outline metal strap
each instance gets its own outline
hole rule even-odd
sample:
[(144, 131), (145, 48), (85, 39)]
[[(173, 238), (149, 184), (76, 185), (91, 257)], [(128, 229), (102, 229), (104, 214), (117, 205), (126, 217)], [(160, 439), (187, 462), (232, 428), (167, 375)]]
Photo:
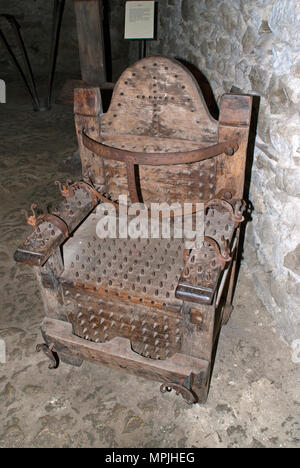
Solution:
[(48, 222), (52, 224), (56, 227), (61, 231), (65, 238), (69, 238), (69, 231), (68, 226), (64, 220), (56, 215), (52, 214), (45, 214), (38, 217), (37, 220), (36, 226), (37, 226), (43, 222)]
[(104, 158), (131, 164), (142, 165), (160, 166), (161, 165), (174, 165), (197, 162), (211, 158), (224, 153), (228, 155), (233, 155), (238, 149), (238, 145), (236, 141), (225, 141), (205, 148), (184, 152), (155, 153), (135, 152), (116, 148), (108, 146), (89, 137), (83, 129), (82, 136), (82, 141), (84, 146), (92, 152)]
[(92, 152), (104, 158), (126, 163), (128, 186), (131, 200), (133, 203), (142, 202), (137, 185), (136, 168), (137, 165), (149, 165), (153, 166), (168, 165), (173, 165), (197, 162), (203, 160), (209, 159), (223, 153), (229, 155), (233, 155), (239, 147), (235, 141), (222, 142), (205, 148), (184, 152), (155, 153), (135, 152), (120, 149), (108, 146), (89, 137), (83, 129), (82, 136), (82, 141), (84, 146)]

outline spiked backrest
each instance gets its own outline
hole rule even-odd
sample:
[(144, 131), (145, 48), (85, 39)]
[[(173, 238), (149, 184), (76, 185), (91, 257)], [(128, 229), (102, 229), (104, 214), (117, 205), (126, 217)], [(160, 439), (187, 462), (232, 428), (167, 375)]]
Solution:
[[(235, 139), (246, 141), (234, 156), (220, 155), (208, 160), (192, 163), (183, 163), (175, 166), (153, 166), (141, 165), (138, 169), (143, 202), (193, 202), (209, 200), (222, 190), (230, 189), (233, 195), (240, 195), (243, 190), (245, 159), (251, 110), (250, 105), (251, 98), (247, 96), (226, 95), (221, 106), (220, 122), (213, 119), (208, 110), (200, 89), (192, 74), (179, 62), (162, 57), (150, 57), (140, 61), (126, 69), (116, 84), (108, 111), (98, 117), (99, 124), (97, 138), (89, 132), (91, 136), (105, 145), (125, 151), (149, 153), (165, 153), (178, 152), (183, 154), (188, 151), (209, 147), (223, 141)], [(101, 167), (101, 184), (114, 200), (121, 194), (129, 194), (126, 166), (123, 162), (99, 158), (98, 162)], [(75, 112), (82, 113), (76, 103), (75, 95)], [(246, 134), (239, 130), (246, 128)], [(223, 169), (226, 165), (226, 175)]]

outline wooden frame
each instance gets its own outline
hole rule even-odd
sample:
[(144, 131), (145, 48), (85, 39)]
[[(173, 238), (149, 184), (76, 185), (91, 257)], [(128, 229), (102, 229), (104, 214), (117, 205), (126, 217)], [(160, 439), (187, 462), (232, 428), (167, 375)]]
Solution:
[[(109, 110), (103, 115), (99, 88), (78, 89), (75, 94), (75, 121), (82, 163), (83, 182), (59, 187), (65, 200), (51, 216), (27, 217), (36, 230), (15, 253), (15, 260), (35, 264), (44, 302), (46, 317), (41, 327), (45, 343), (39, 347), (51, 358), (51, 368), (56, 367), (58, 354), (62, 361), (79, 366), (85, 360), (161, 382), (161, 392), (174, 390), (189, 403), (206, 402), (212, 367), (212, 354), (221, 326), (229, 320), (234, 285), (236, 258), (243, 207), (242, 198), (252, 101), (250, 96), (226, 95), (221, 99), (220, 118), (218, 122), (211, 117), (196, 82), (187, 70), (177, 62), (161, 57), (151, 57), (134, 64), (125, 71), (116, 85)], [(203, 201), (205, 208), (205, 237), (203, 245), (187, 250), (179, 240), (136, 241), (98, 240), (94, 233), (98, 215), (92, 210), (101, 201), (113, 202), (117, 194), (129, 194), (133, 202), (142, 200), (147, 204), (151, 201)], [(62, 221), (69, 227), (66, 232)]]

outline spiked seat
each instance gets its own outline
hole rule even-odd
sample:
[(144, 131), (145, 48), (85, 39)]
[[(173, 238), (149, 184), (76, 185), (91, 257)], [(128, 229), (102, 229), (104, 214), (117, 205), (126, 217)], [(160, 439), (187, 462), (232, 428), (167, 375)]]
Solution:
[[(75, 94), (75, 120), (83, 171), (83, 181), (59, 187), (64, 199), (60, 206), (50, 214), (27, 217), (35, 230), (15, 253), (15, 260), (35, 264), (44, 302), (46, 317), (41, 328), (45, 343), (39, 346), (51, 360), (51, 367), (57, 367), (58, 359), (79, 366), (83, 360), (105, 365), (161, 382), (161, 392), (176, 390), (190, 403), (205, 402), (210, 381), (212, 352), (221, 325), (229, 320), (234, 283), (240, 224), (243, 220), (243, 190), (246, 154), (251, 113), (251, 96), (225, 95), (221, 101), (219, 122), (210, 116), (199, 88), (189, 71), (177, 62), (161, 57), (151, 57), (134, 64), (125, 71), (116, 85), (109, 109), (106, 114), (102, 113), (100, 93), (98, 88), (78, 89)], [(162, 234), (157, 238), (98, 238), (97, 225), (104, 215), (95, 206), (114, 206), (117, 219), (120, 206), (117, 201), (119, 195), (125, 195), (134, 203), (142, 203), (150, 211), (152, 203), (204, 204), (204, 240), (187, 247), (185, 240), (172, 235), (167, 239)]]

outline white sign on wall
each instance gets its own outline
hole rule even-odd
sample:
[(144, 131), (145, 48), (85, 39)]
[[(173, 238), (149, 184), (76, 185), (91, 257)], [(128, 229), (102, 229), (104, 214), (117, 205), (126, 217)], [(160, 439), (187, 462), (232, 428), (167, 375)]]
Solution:
[(155, 1), (150, 0), (130, 1), (126, 1), (125, 14), (125, 32), (124, 39), (154, 39), (155, 9)]

